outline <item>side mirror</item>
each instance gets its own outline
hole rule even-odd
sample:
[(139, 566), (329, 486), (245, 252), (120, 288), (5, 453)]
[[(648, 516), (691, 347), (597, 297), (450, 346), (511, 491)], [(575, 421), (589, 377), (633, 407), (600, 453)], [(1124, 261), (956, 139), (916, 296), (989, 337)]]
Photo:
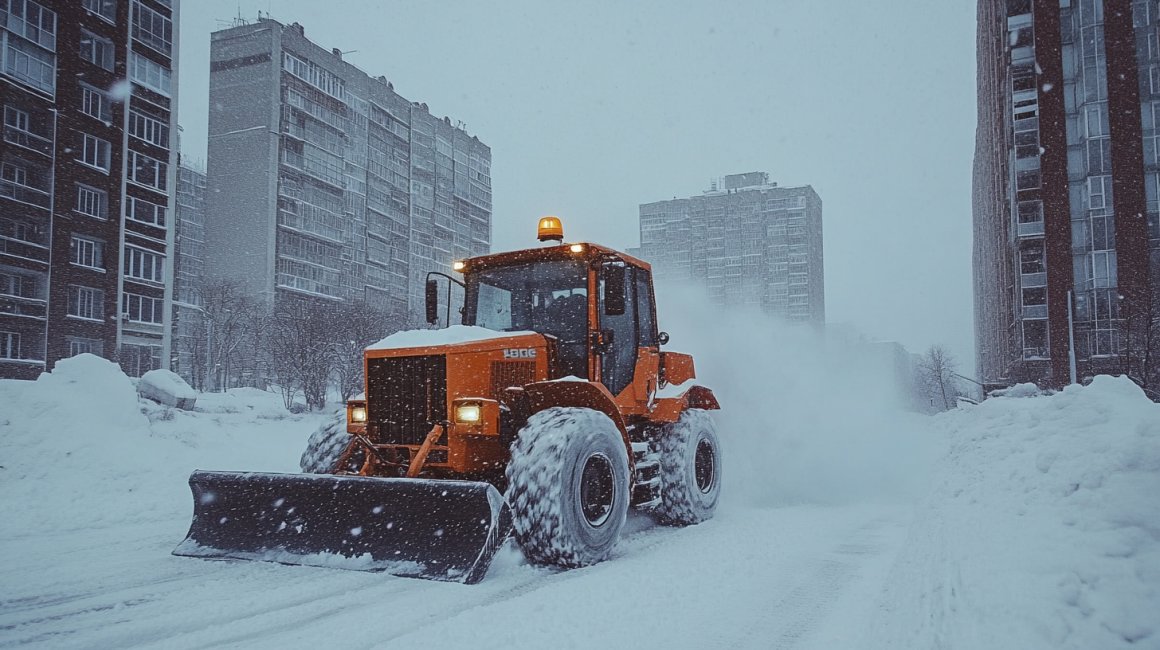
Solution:
[(436, 280), (432, 279), (427, 279), (425, 287), (425, 304), (426, 320), (428, 324), (434, 324), (438, 323), (438, 285)]
[(604, 283), (604, 315), (624, 315), (626, 310), (626, 283), (627, 267), (622, 265), (610, 265), (604, 265), (602, 272)]
[(670, 338), (668, 333), (663, 331), (658, 334), (658, 345), (665, 345), (669, 342)]

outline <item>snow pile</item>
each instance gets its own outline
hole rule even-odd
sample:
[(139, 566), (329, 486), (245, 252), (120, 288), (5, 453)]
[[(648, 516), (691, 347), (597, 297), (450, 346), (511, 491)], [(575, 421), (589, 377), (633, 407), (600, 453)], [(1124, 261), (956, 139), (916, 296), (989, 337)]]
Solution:
[(197, 392), (176, 373), (166, 369), (156, 369), (145, 373), (137, 382), (138, 393), (142, 396), (168, 406), (172, 406), (185, 410), (192, 410), (196, 404)]
[(1081, 648), (1160, 647), (1160, 456), (1160, 410), (1129, 379), (1100, 376), (1087, 387), (1072, 386), (1057, 394), (1032, 398), (999, 397), (933, 418), (951, 439), (950, 452), (939, 462), (932, 490), (919, 509), (909, 537), (891, 573), (883, 603), (889, 615), (880, 618), (881, 645), (893, 647), (1036, 648)]
[[(59, 361), (52, 372), (42, 374), (35, 382), (3, 381), (0, 385), (3, 414), (0, 418), (0, 519), (10, 533), (23, 536), (54, 531), (122, 525), (126, 523), (167, 519), (188, 521), (192, 506), (186, 481), (192, 469), (297, 471), (296, 460), (318, 415), (291, 418), (282, 408), (279, 420), (259, 420), (256, 416), (233, 417), (226, 427), (213, 413), (180, 411), (139, 398), (133, 382), (114, 363), (87, 353)], [(264, 404), (279, 399), (273, 394), (267, 399), (203, 395), (211, 405), (227, 400)]]
[(715, 416), (726, 470), (721, 503), (723, 509), (733, 504), (765, 507), (801, 503), (844, 503), (916, 497), (942, 447), (939, 438), (929, 435), (928, 418), (902, 409), (906, 397), (897, 393), (892, 366), (886, 361), (829, 341), (808, 326), (788, 324), (755, 310), (723, 309), (712, 304), (703, 293), (680, 286), (662, 285), (657, 288), (659, 327), (671, 335), (671, 342), (662, 349), (693, 354), (698, 383), (711, 388), (723, 407)]

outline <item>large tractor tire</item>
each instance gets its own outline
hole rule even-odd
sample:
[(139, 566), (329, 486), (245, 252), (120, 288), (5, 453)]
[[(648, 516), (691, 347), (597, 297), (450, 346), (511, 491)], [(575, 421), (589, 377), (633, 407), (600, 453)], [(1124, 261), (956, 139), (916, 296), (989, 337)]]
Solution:
[(335, 465), (351, 441), (351, 437), (346, 430), (346, 411), (344, 407), (335, 410), (333, 416), (322, 424), (310, 437), (306, 447), (300, 459), (300, 469), (306, 473), (331, 473), (335, 471)]
[(687, 409), (677, 421), (665, 427), (660, 436), (661, 474), (661, 502), (654, 511), (661, 523), (681, 526), (695, 524), (712, 518), (720, 495), (722, 462), (719, 443), (714, 422), (705, 410)]
[(533, 415), (513, 443), (506, 475), (508, 482), (507, 501), (512, 510), (516, 537), (526, 557), (531, 563), (572, 568), (594, 564), (609, 558), (625, 521), (631, 494), (627, 451), (619, 430), (607, 415), (592, 409), (556, 406)]

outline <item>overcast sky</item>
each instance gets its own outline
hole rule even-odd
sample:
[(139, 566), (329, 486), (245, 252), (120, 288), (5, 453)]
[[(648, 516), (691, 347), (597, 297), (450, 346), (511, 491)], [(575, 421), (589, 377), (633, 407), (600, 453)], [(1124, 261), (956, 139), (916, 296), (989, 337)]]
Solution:
[(964, 374), (973, 374), (970, 187), (975, 121), (975, 1), (907, 1), (597, 2), (504, 1), (377, 2), (354, 0), (186, 0), (181, 17), (179, 120), (184, 128), (182, 150), (189, 158), (205, 160), (209, 35), (240, 14), (251, 22), (261, 9), (283, 23), (303, 23), (306, 36), (324, 48), (341, 47), (346, 59), (374, 76), (385, 75), (404, 98), (427, 103), (433, 115), (459, 121), (492, 148), (493, 250), (531, 246), (537, 216), (558, 213), (564, 220), (567, 237), (627, 247), (639, 244), (638, 204), (701, 193), (716, 176), (762, 169), (781, 185), (811, 184), (823, 200), (827, 321), (851, 324), (872, 338), (897, 340), (916, 352), (935, 342), (947, 345), (960, 359)]

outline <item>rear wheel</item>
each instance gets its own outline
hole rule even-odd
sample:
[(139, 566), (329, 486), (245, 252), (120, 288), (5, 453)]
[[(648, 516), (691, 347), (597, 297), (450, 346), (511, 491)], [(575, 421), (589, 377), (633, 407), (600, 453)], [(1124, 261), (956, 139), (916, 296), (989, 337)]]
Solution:
[(719, 496), (721, 483), (721, 462), (720, 449), (714, 422), (705, 410), (688, 409), (681, 415), (679, 420), (665, 428), (660, 441), (661, 453), (661, 485), (662, 501), (654, 512), (663, 523), (678, 525), (695, 524), (713, 517)]
[(526, 557), (533, 563), (575, 567), (590, 565), (606, 559), (613, 549), (625, 520), (630, 497), (627, 453), (620, 432), (608, 416), (592, 409), (557, 407), (535, 413), (517, 436), (506, 472), (508, 483), (507, 500), (512, 510), (516, 537)]

